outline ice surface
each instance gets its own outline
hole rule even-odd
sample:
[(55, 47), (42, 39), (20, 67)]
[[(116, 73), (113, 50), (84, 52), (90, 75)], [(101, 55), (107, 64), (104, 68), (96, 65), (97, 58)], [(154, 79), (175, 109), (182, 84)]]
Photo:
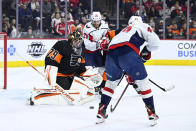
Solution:
[[(5, 91), (0, 90), (0, 131), (196, 131), (196, 103), (195, 99), (196, 93), (196, 66), (147, 66), (147, 70), (150, 78), (165, 89), (173, 84), (177, 87), (169, 92), (164, 92), (152, 84), (152, 88), (153, 92), (156, 111), (160, 118), (157, 125), (153, 127), (149, 126), (149, 122), (147, 118), (147, 114), (141, 99), (130, 85), (128, 89), (114, 112), (110, 113), (108, 107), (108, 112), (109, 116), (105, 123), (97, 125), (95, 123), (97, 110), (99, 99), (81, 106), (71, 106), (49, 105), (39, 105), (31, 106), (26, 104), (26, 100), (29, 96), (31, 90), (35, 87), (46, 87), (46, 86), (41, 76), (30, 67), (22, 68), (8, 68), (8, 89)], [(115, 92), (111, 104), (115, 104), (126, 84), (124, 79)], [(89, 109), (89, 106), (95, 106), (95, 109)], [(38, 69), (43, 72), (43, 67)]]

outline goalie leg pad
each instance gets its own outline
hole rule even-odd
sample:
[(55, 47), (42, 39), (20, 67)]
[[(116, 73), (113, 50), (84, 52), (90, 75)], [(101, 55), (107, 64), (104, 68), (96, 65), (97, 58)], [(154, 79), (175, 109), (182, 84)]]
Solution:
[(54, 66), (48, 65), (47, 64), (45, 71), (44, 70), (46, 78), (46, 79), (48, 82), (50, 86), (55, 86), (56, 84), (56, 80), (58, 68)]
[[(65, 98), (64, 100), (64, 96), (58, 91), (54, 89), (34, 89), (32, 92), (31, 99), (34, 103), (35, 104), (48, 104), (65, 105), (70, 104)], [(67, 93), (74, 99), (74, 103), (72, 104), (80, 104), (81, 100), (81, 94), (79, 90), (66, 90)]]

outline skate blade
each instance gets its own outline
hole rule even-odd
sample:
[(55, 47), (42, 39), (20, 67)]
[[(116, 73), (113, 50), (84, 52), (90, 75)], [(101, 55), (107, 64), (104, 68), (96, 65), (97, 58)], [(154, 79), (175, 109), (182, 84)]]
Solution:
[(99, 124), (104, 123), (105, 119), (103, 118), (97, 118), (96, 124)]
[(95, 123), (98, 124), (104, 123), (105, 120), (99, 120)]
[(150, 120), (150, 125), (153, 126), (157, 125), (157, 120)]

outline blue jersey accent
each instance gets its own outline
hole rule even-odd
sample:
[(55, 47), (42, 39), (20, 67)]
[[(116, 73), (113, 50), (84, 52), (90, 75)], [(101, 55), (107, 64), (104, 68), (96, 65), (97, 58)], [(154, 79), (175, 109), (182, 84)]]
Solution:
[(106, 71), (107, 79), (111, 81), (114, 81), (121, 78), (122, 74), (122, 71), (124, 71), (134, 79), (132, 80), (141, 80), (147, 77), (147, 73), (144, 65), (141, 58), (140, 57), (135, 51), (128, 46), (125, 46), (117, 48), (114, 50), (110, 50), (108, 54), (107, 53), (106, 62), (105, 68), (106, 66)]
[(135, 31), (137, 32), (133, 35), (131, 37), (129, 41), (129, 42), (133, 44), (139, 49), (140, 49), (140, 46), (146, 41), (144, 39), (140, 37), (137, 31)]
[(91, 53), (85, 53), (85, 61), (86, 61), (85, 65), (88, 66), (99, 67), (103, 67), (104, 65), (104, 59), (101, 53), (102, 52), (98, 50), (98, 51)]

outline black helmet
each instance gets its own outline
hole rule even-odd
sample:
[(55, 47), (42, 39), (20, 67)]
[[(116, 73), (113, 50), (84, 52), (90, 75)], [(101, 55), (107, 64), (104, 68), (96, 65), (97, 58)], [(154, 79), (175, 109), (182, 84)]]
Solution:
[(69, 35), (69, 39), (71, 39), (73, 41), (81, 40), (82, 39), (81, 32), (77, 31), (74, 32)]
[(71, 40), (71, 45), (76, 48), (77, 48), (81, 47), (83, 40), (82, 42), (82, 37), (81, 32), (77, 31), (73, 32), (73, 33), (69, 35), (69, 39)]

